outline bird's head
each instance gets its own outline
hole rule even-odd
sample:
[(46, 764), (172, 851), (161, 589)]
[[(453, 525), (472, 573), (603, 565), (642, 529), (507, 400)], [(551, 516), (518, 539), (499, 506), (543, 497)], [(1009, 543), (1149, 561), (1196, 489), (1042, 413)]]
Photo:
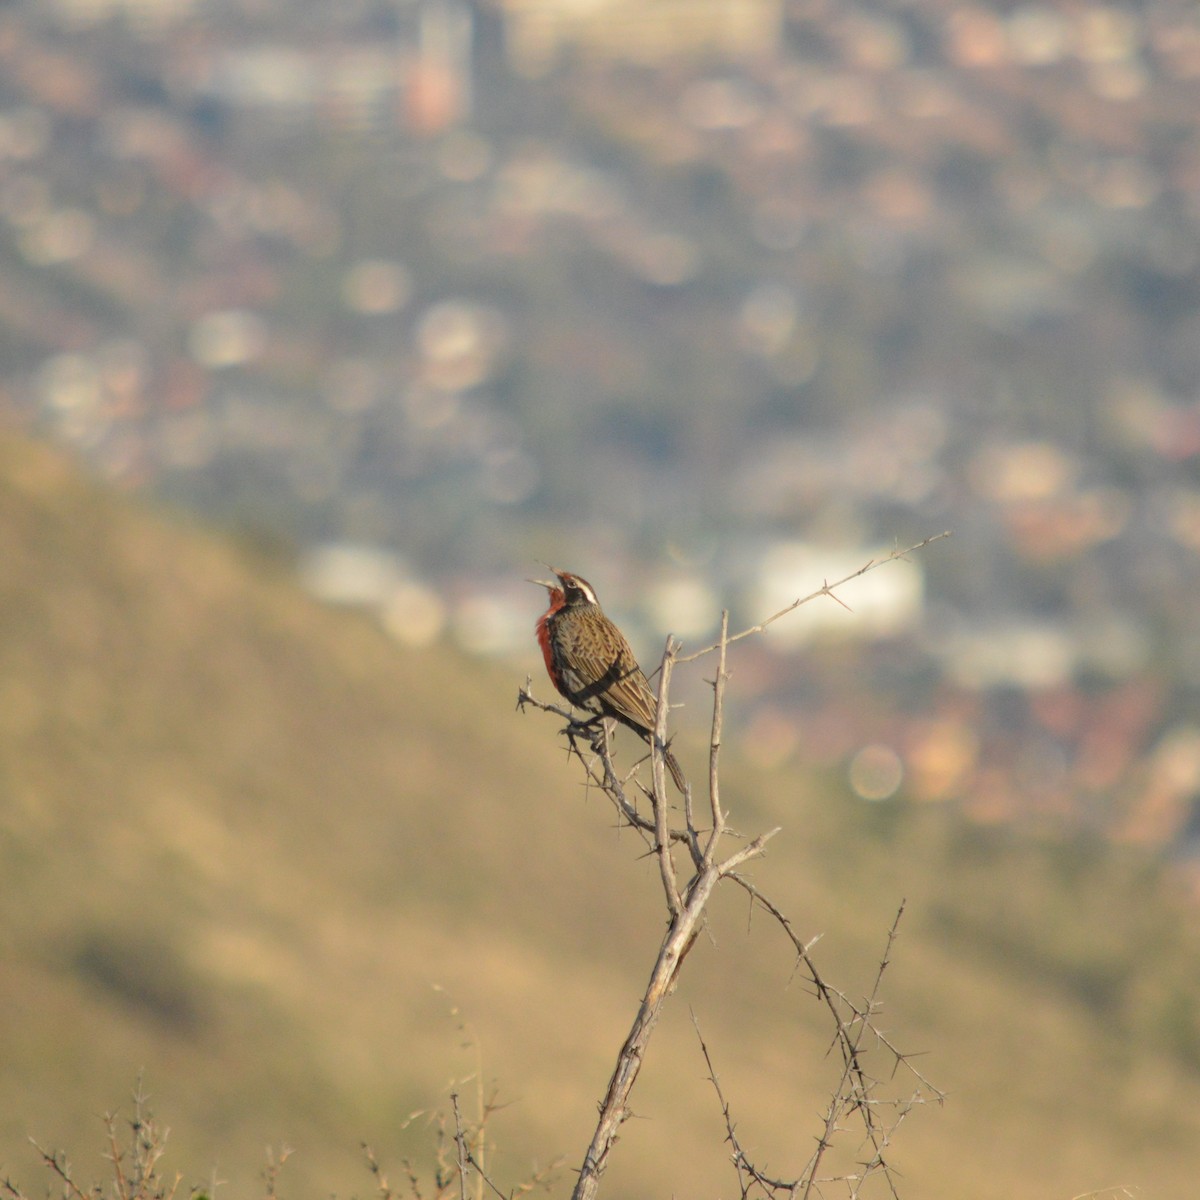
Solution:
[(529, 579), (530, 582), (546, 587), (550, 596), (552, 608), (588, 604), (598, 605), (598, 599), (590, 583), (578, 575), (545, 564), (556, 577), (557, 582), (540, 579)]

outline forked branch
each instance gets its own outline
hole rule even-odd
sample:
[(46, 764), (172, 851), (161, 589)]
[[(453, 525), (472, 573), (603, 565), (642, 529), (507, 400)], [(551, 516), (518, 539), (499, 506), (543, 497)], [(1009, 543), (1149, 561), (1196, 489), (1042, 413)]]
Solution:
[[(739, 869), (762, 852), (779, 829), (763, 833), (723, 858), (721, 848), (728, 829), (720, 797), (720, 762), (729, 645), (764, 629), (804, 604), (823, 596), (835, 598), (837, 588), (881, 565), (903, 557), (949, 535), (945, 532), (866, 564), (854, 572), (803, 597), (754, 626), (731, 635), (726, 611), (716, 643), (682, 658), (677, 643), (668, 637), (659, 669), (656, 724), (650, 742), (651, 785), (638, 785), (634, 776), (620, 777), (612, 762), (607, 732), (597, 720), (577, 722), (569, 711), (534, 699), (528, 681), (518, 694), (518, 707), (532, 706), (565, 718), (569, 750), (583, 763), (588, 784), (600, 788), (612, 802), (620, 820), (636, 830), (657, 857), (669, 923), (632, 1025), (621, 1047), (573, 1193), (573, 1200), (593, 1200), (620, 1129), (630, 1114), (628, 1102), (663, 1007), (705, 917), (706, 908), (719, 882), (728, 878), (746, 892), (753, 908), (767, 912), (787, 937), (812, 994), (822, 1002), (833, 1023), (832, 1044), (843, 1064), (811, 1156), (792, 1180), (778, 1178), (755, 1166), (736, 1139), (730, 1105), (721, 1089), (707, 1044), (701, 1038), (701, 1049), (720, 1104), (743, 1199), (755, 1190), (772, 1200), (775, 1196), (808, 1197), (830, 1178), (819, 1175), (829, 1148), (855, 1118), (865, 1153), (855, 1172), (837, 1177), (857, 1197), (866, 1178), (881, 1175), (893, 1197), (897, 1191), (886, 1153), (896, 1128), (913, 1105), (944, 1098), (874, 1024), (883, 976), (890, 959), (900, 912), (893, 923), (870, 995), (857, 1004), (823, 978), (810, 952), (816, 938), (804, 943), (783, 911)], [(698, 829), (690, 787), (683, 795), (683, 827), (671, 823), (664, 771), (669, 691), (674, 667), (717, 653), (708, 764), (708, 829)], [(901, 1100), (882, 1098), (879, 1083), (864, 1065), (870, 1051), (890, 1056), (893, 1076), (903, 1066), (912, 1078), (913, 1092)], [(690, 877), (683, 884), (674, 852), (681, 845), (687, 852)], [(652, 815), (646, 816), (631, 795), (630, 783), (651, 803)]]

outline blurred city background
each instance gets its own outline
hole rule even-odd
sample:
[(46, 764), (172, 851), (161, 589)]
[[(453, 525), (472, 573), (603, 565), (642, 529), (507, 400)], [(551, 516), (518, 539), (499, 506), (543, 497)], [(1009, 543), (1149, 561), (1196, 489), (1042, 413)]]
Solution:
[(750, 726), (763, 755), (843, 756), (877, 741), (895, 749), (914, 795), (967, 802), (988, 816), (1073, 820), (1189, 854), (1200, 787), (1200, 736), (1191, 711), (1200, 678), (1200, 610), (1192, 602), (1200, 558), (1200, 20), (1193, 4), (721, 3), (234, 2), (179, 0), (60, 0), (8, 7), (2, 34), (0, 384), (8, 418), (69, 444), (102, 476), (286, 547), (322, 595), (375, 604), (402, 641), (451, 635), (474, 653), (524, 648), (533, 600), (521, 579), (550, 555), (587, 574), (636, 634), (708, 636), (721, 607), (754, 619), (879, 551), (952, 527), (955, 541), (883, 575), (859, 622), (822, 611), (834, 634), (888, 636), (887, 652), (844, 650), (827, 672), (795, 669), (800, 623), (766, 641)]
[[(872, 822), (892, 808), (1159, 864), (1173, 887), (1200, 903), (1200, 12), (1193, 0), (965, 2), (954, 0), (20, 0), (0, 7), (0, 412), (9, 431), (58, 444), (102, 487), (219, 529), (324, 602), (364, 610), (406, 654), (438, 674), (448, 651), (513, 686), (538, 667), (531, 631), (543, 597), (524, 581), (545, 559), (587, 576), (647, 661), (671, 630), (693, 649), (712, 637), (724, 606), (744, 625), (894, 549), (951, 529), (953, 535), (846, 588), (847, 610), (825, 599), (740, 648), (730, 720), (749, 770), (810, 772)], [(1162, 1000), (1159, 1052), (1197, 1072), (1200, 1035), (1193, 981)], [(70, 961), (91, 982), (125, 978), (114, 924), (99, 923)], [(1114, 956), (1102, 981), (1079, 965), (1079, 991), (1108, 1020), (1132, 968)], [(705, 687), (682, 679), (684, 742), (702, 737)], [(6, 727), (25, 735), (36, 684), (10, 684)], [(71, 692), (86, 713), (109, 684), (94, 679)]]

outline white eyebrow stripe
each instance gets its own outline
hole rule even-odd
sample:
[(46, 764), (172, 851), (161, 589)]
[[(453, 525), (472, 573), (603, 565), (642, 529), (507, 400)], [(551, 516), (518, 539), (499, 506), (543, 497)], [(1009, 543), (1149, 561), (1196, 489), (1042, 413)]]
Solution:
[(585, 580), (575, 575), (574, 582), (578, 589), (589, 603), (597, 604), (598, 600), (594, 590), (590, 584)]

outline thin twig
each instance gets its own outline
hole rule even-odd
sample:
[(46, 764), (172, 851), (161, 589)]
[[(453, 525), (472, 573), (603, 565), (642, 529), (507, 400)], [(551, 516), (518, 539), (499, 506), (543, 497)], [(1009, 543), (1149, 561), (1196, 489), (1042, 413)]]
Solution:
[[(127, 1200), (130, 1195), (130, 1191), (122, 1166), (123, 1154), (118, 1144), (116, 1133), (116, 1116), (110, 1113), (105, 1116), (109, 1147), (107, 1156), (112, 1164), (115, 1189), (120, 1200)], [(133, 1127), (136, 1135), (137, 1123)]]
[[(859, 568), (833, 583), (825, 581), (820, 588), (805, 596), (799, 598), (758, 624), (743, 630), (724, 639), (728, 645), (755, 634), (764, 632), (769, 626), (798, 608), (823, 596), (827, 596), (840, 603), (844, 603), (835, 594), (835, 590), (885, 564), (905, 558), (910, 554), (922, 549), (935, 542), (951, 536), (953, 532), (948, 530), (931, 536), (903, 550), (897, 549), (882, 558), (872, 559)], [(705, 656), (720, 648), (722, 641), (718, 641), (689, 655), (680, 657), (676, 661), (680, 664), (685, 664)]]
[(655, 848), (667, 904), (672, 917), (679, 916), (682, 904), (671, 851), (671, 840), (669, 835), (663, 748), (665, 744), (666, 718), (669, 708), (669, 690), (675, 644), (673, 638), (668, 637), (659, 674), (655, 727), (651, 740), (651, 760), (653, 784), (653, 802), (655, 825)]
[(730, 1106), (724, 1095), (707, 1045), (702, 1035), (697, 1017), (693, 1011), (692, 1019), (709, 1074), (709, 1079), (716, 1093), (726, 1128), (726, 1140), (734, 1150), (731, 1157), (738, 1175), (740, 1192), (744, 1200), (748, 1196), (749, 1188), (743, 1176), (749, 1175), (752, 1180), (768, 1191), (793, 1191), (799, 1184), (798, 1180), (789, 1181), (770, 1177), (754, 1166), (738, 1140)]
[(88, 1200), (87, 1196), (75, 1182), (72, 1176), (70, 1165), (64, 1156), (47, 1151), (32, 1138), (30, 1140), (45, 1164), (53, 1173), (58, 1176), (64, 1187), (64, 1194), (77, 1200)]
[(467, 1181), (468, 1155), (465, 1143), (458, 1093), (454, 1091), (450, 1096), (455, 1124), (455, 1139), (457, 1155), (457, 1164), (459, 1179), (460, 1200), (467, 1200)]
[(712, 682), (714, 696), (709, 749), (709, 792), (712, 829), (702, 855), (702, 863), (705, 867), (711, 864), (715, 855), (718, 842), (725, 828), (725, 819), (720, 802), (719, 773), (719, 757), (723, 727), (724, 695), (727, 680), (728, 610), (722, 610), (721, 633), (718, 643), (718, 662), (716, 674)]
[[(390, 1186), (386, 1175), (380, 1165), (374, 1151), (368, 1143), (361, 1143), (361, 1148), (367, 1161), (368, 1167), (376, 1182), (376, 1194), (379, 1200), (393, 1200), (394, 1194)], [(419, 1200), (420, 1194), (419, 1189), (415, 1186), (416, 1180), (410, 1171), (410, 1179), (414, 1185), (414, 1194)]]
[(505, 1193), (491, 1180), (475, 1157), (469, 1147), (466, 1151), (466, 1161), (473, 1166), (483, 1182), (501, 1200), (511, 1200), (510, 1196)]

